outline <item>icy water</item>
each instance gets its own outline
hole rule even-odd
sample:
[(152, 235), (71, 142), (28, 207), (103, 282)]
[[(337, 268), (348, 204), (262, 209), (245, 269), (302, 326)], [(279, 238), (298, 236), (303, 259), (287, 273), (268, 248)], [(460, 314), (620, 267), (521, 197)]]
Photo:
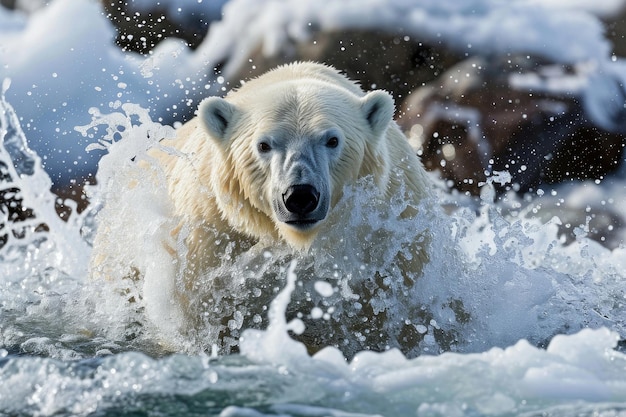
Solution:
[[(167, 263), (144, 261), (153, 258), (158, 226), (168, 222), (168, 203), (159, 197), (162, 189), (136, 167), (158, 138), (171, 136), (173, 129), (157, 124), (138, 106), (126, 105), (105, 116), (93, 110), (91, 123), (79, 129), (107, 152), (98, 173), (99, 187), (92, 190), (92, 209), (60, 219), (38, 156), (31, 152), (11, 106), (2, 97), (0, 165), (4, 201), (0, 274), (0, 415), (13, 416), (473, 416), (626, 416), (626, 356), (621, 341), (626, 332), (626, 249), (617, 243), (612, 251), (589, 239), (593, 214), (579, 226), (559, 217), (559, 193), (521, 202), (509, 196), (494, 204), (488, 183), (481, 201), (473, 201), (441, 190), (438, 200), (421, 203), (421, 217), (406, 223), (384, 214), (401, 210), (406, 202), (392, 200), (387, 210), (367, 209), (350, 214), (348, 228), (330, 229), (308, 254), (295, 254), (283, 247), (254, 246), (242, 259), (228, 259), (204, 278), (197, 298), (190, 299), (200, 318), (193, 328), (177, 329), (164, 319), (168, 304), (161, 297), (167, 290)], [(156, 270), (145, 283), (122, 279), (107, 281), (90, 279), (91, 242), (97, 225), (119, 231), (119, 253)], [(430, 260), (419, 279), (409, 285), (396, 273), (388, 250), (428, 234)], [(306, 326), (328, 329), (327, 347), (312, 356), (291, 335), (306, 332)], [(626, 196), (623, 180), (617, 177), (610, 184), (588, 185), (602, 204), (615, 205)], [(354, 247), (362, 236), (386, 243), (369, 263)], [(371, 191), (367, 182), (345, 189), (345, 201), (367, 203)], [(369, 330), (354, 331), (361, 311), (376, 313)], [(381, 283), (371, 279), (372, 265), (387, 272)], [(368, 302), (354, 292), (354, 288), (368, 288)], [(131, 226), (141, 225), (145, 233), (123, 233)], [(440, 200), (456, 207), (449, 214), (440, 207)], [(495, 174), (493, 182), (507, 181), (506, 174)], [(138, 182), (131, 194), (121, 185)], [(570, 231), (570, 241), (559, 234), (564, 229)], [(116, 206), (102, 208), (105, 201)]]

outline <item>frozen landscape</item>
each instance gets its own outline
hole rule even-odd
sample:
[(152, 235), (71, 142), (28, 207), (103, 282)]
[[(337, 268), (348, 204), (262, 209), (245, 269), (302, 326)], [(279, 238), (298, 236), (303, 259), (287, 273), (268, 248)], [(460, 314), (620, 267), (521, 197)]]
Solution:
[[(607, 206), (621, 213), (626, 203), (626, 167), (602, 179), (548, 186), (527, 199), (511, 193), (496, 195), (491, 186), (511, 181), (506, 172), (491, 172), (478, 199), (439, 186), (438, 200), (456, 208), (448, 214), (425, 202), (430, 214), (411, 227), (429, 229), (438, 237), (429, 250), (430, 261), (412, 297), (428, 309), (428, 320), (414, 322), (424, 338), (407, 356), (394, 349), (379, 354), (364, 349), (349, 360), (331, 346), (312, 356), (288, 336), (300, 323), (285, 318), (307, 277), (321, 298), (338, 297), (341, 271), (333, 262), (290, 254), (286, 248), (254, 248), (260, 259), (236, 260), (219, 272), (232, 279), (225, 291), (246, 298), (249, 283), (265, 274), (274, 278), (263, 326), (248, 330), (235, 312), (227, 327), (241, 336), (239, 354), (221, 354), (209, 324), (192, 337), (174, 336), (170, 341), (176, 353), (162, 350), (139, 302), (126, 302), (134, 294), (137, 300), (159, 296), (141, 287), (123, 288), (87, 279), (97, 209), (111, 191), (103, 185), (91, 187), (92, 204), (88, 210), (59, 219), (51, 189), (65, 189), (91, 175), (104, 185), (110, 178), (124, 179), (157, 138), (168, 137), (206, 95), (217, 95), (240, 83), (234, 78), (259, 41), (268, 56), (290, 38), (306, 41), (309, 25), (332, 29), (404, 27), (410, 36), (439, 40), (452, 48), (477, 50), (484, 54), (514, 52), (543, 54), (562, 64), (584, 63), (594, 75), (581, 84), (547, 86), (554, 89), (572, 88), (584, 92), (589, 114), (602, 124), (607, 113), (620, 106), (602, 74), (624, 81), (626, 64), (613, 53), (599, 18), (624, 8), (624, 1), (604, 0), (596, 3), (528, 0), (422, 1), (279, 1), (234, 0), (225, 4), (222, 19), (211, 24), (207, 38), (193, 51), (173, 37), (161, 43), (147, 56), (122, 51), (114, 43), (116, 34), (97, 2), (85, 0), (54, 0), (47, 6), (23, 1), (24, 12), (0, 8), (0, 119), (2, 199), (17, 201), (28, 210), (3, 212), (4, 245), (0, 248), (0, 415), (19, 416), (187, 415), (192, 416), (626, 416), (626, 251), (623, 225), (616, 223), (612, 249), (590, 238), (589, 219), (570, 225), (560, 209), (589, 211)], [(154, 202), (153, 190), (140, 188), (133, 203), (121, 198), (120, 212), (147, 225), (144, 236), (120, 236), (120, 246), (150, 242), (150, 229), (167, 210)], [(463, 321), (452, 312), (451, 300), (459, 301), (470, 318)], [(381, 226), (389, 233), (403, 233), (407, 224), (387, 222)], [(444, 346), (435, 335), (442, 331), (457, 336)], [(367, 186), (353, 190), (353, 198), (367, 199)], [(160, 2), (171, 12), (186, 13), (173, 2)], [(303, 311), (324, 320), (329, 311)], [(362, 222), (375, 218), (375, 213), (364, 213)], [(187, 10), (197, 11), (202, 1)]]

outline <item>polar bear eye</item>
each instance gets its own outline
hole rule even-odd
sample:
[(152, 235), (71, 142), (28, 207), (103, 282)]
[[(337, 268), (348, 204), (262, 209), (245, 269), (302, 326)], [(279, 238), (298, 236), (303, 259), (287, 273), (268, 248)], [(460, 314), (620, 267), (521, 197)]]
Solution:
[(257, 146), (259, 151), (259, 152), (264, 153), (270, 152), (271, 148), (270, 144), (264, 141), (263, 142), (259, 142)]
[(331, 148), (335, 148), (337, 147), (339, 143), (339, 139), (335, 136), (329, 138), (326, 144), (327, 147)]

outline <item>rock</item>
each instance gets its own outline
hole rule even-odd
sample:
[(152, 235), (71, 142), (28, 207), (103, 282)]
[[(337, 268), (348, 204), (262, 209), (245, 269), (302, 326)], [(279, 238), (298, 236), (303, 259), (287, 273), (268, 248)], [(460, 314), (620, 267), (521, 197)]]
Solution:
[(409, 92), (429, 81), (433, 80), (453, 64), (461, 60), (462, 56), (442, 46), (429, 45), (400, 32), (394, 33), (353, 29), (331, 32), (311, 30), (310, 37), (305, 43), (290, 39), (286, 41), (281, 50), (271, 56), (266, 56), (260, 46), (251, 54), (248, 60), (251, 64), (238, 69), (230, 79), (234, 81), (247, 79), (257, 76), (278, 65), (296, 61), (316, 61), (331, 65), (346, 73), (348, 77), (359, 81), (365, 90), (384, 89), (393, 94), (397, 102), (407, 96)]
[[(511, 174), (514, 191), (533, 191), (542, 183), (555, 183), (572, 179), (600, 179), (617, 168), (623, 154), (626, 113), (623, 87), (608, 75), (599, 74), (584, 66), (564, 66), (526, 56), (473, 57), (458, 64), (427, 85), (417, 89), (403, 102), (399, 123), (421, 155), (427, 169), (437, 169), (460, 190), (479, 194), (479, 183), (486, 181), (486, 174), (496, 171), (507, 171)], [(592, 90), (599, 85), (607, 91), (599, 96)], [(599, 108), (604, 109), (603, 120), (595, 114)]]
[(0, 214), (3, 220), (0, 223), (0, 250), (11, 240), (20, 240), (35, 233), (41, 232), (47, 230), (47, 226), (37, 220), (34, 210), (23, 205), (23, 199), (21, 195), (21, 191), (15, 184), (9, 168), (5, 161), (0, 160)]
[(16, 8), (16, 0), (0, 0), (0, 6), (3, 6), (7, 8), (8, 9), (12, 10)]

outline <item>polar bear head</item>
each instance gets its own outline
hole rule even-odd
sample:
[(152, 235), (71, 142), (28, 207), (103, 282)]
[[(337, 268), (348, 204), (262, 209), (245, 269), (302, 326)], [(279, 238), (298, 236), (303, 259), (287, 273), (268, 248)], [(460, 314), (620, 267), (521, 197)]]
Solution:
[(210, 141), (214, 142), (213, 190), (221, 213), (235, 229), (256, 237), (277, 233), (291, 245), (302, 248), (309, 245), (341, 196), (344, 185), (355, 182), (360, 177), (370, 175), (384, 188), (389, 169), (385, 136), (394, 114), (393, 98), (385, 91), (374, 91), (366, 94), (352, 82), (331, 68), (317, 64), (301, 64), (282, 67), (247, 83), (224, 98), (212, 97), (205, 99), (199, 107), (198, 115)]

